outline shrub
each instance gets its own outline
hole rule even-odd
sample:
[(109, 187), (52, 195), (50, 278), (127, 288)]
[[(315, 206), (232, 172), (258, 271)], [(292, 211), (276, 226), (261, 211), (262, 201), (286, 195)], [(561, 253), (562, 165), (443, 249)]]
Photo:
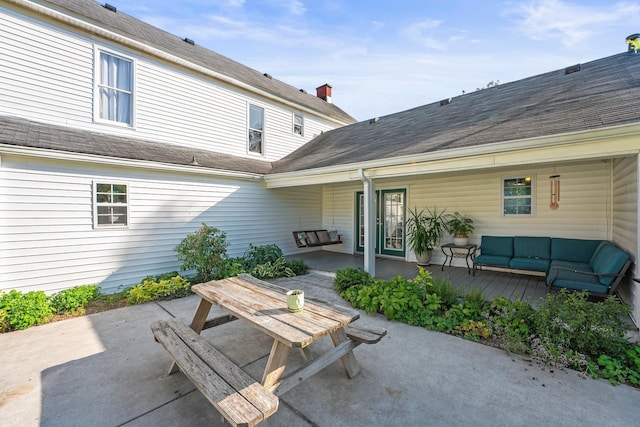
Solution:
[(350, 288), (366, 286), (372, 284), (374, 281), (373, 277), (368, 273), (361, 269), (350, 267), (336, 271), (336, 277), (334, 281), (334, 285), (339, 294)]
[(255, 246), (251, 243), (243, 256), (243, 268), (248, 271), (250, 271), (260, 264), (273, 263), (283, 256), (282, 250), (275, 244), (259, 246)]
[(0, 312), (6, 313), (2, 317), (4, 317), (4, 328), (21, 330), (26, 329), (34, 325), (45, 323), (53, 316), (53, 311), (49, 303), (49, 299), (43, 291), (34, 291), (23, 294), (16, 290), (12, 290), (8, 293), (2, 294), (0, 298)]
[(252, 270), (251, 274), (256, 277), (263, 279), (267, 278), (284, 277), (291, 277), (296, 275), (291, 268), (287, 266), (286, 258), (280, 257), (275, 261), (271, 262), (267, 262), (263, 264), (258, 265)]
[(434, 293), (438, 295), (442, 301), (442, 304), (448, 307), (452, 306), (456, 301), (460, 294), (460, 291), (452, 285), (449, 279), (445, 277), (440, 277), (442, 278), (433, 279), (430, 290), (430, 292)]
[(306, 263), (302, 260), (287, 260), (287, 265), (294, 273), (297, 276), (306, 274), (308, 270), (308, 267)]
[(183, 261), (182, 270), (196, 270), (200, 280), (204, 282), (224, 277), (224, 272), (227, 267), (227, 250), (228, 244), (226, 238), (226, 233), (214, 227), (209, 226), (203, 223), (200, 229), (193, 233), (189, 233), (175, 248), (179, 260)]
[(174, 277), (169, 278), (165, 275), (154, 277), (150, 276), (146, 278), (139, 284), (129, 289), (126, 293), (127, 304), (130, 305), (138, 304), (163, 298), (177, 298), (185, 296), (190, 293), (190, 284), (186, 279), (176, 274)]
[(99, 287), (96, 285), (83, 285), (61, 291), (51, 297), (50, 301), (53, 311), (57, 314), (72, 313), (76, 313), (80, 310), (83, 310), (88, 303), (96, 298), (99, 292)]

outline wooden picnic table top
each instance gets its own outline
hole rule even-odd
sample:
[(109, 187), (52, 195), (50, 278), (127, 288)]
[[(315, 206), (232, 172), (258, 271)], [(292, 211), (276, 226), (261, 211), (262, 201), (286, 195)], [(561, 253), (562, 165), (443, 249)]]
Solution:
[(286, 295), (287, 289), (265, 282), (247, 274), (242, 274), (235, 277), (203, 283), (193, 286), (192, 290), (202, 298), (219, 306), (229, 313), (250, 323), (255, 327), (263, 331), (278, 341), (290, 347), (304, 348), (315, 340), (338, 330), (359, 318), (359, 314), (356, 310), (311, 298), (305, 295), (305, 301), (304, 310), (297, 312), (290, 312), (287, 307)]

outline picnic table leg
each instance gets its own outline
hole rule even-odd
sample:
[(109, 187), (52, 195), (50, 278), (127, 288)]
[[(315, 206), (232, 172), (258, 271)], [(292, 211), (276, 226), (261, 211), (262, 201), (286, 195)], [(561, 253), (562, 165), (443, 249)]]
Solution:
[(262, 382), (263, 387), (268, 390), (278, 383), (284, 372), (287, 359), (290, 353), (291, 348), (285, 344), (277, 340), (274, 340), (267, 364), (263, 375)]
[[(190, 327), (198, 334), (200, 334), (206, 321), (212, 306), (212, 303), (202, 298), (201, 298), (198, 306), (195, 313)], [(169, 374), (172, 374), (178, 371), (179, 368), (175, 362), (173, 362), (169, 371)]]
[[(353, 351), (349, 351), (345, 356), (343, 356), (340, 360), (349, 378), (353, 378), (360, 372), (360, 368)], [(330, 333), (331, 338), (335, 347), (348, 339), (344, 328), (342, 328)]]

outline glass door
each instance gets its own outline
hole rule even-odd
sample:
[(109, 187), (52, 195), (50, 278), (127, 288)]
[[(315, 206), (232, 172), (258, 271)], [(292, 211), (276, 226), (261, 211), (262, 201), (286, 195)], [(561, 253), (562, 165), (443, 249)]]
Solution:
[[(375, 253), (380, 254), (403, 257), (405, 254), (405, 208), (406, 190), (378, 190), (376, 194), (376, 244)], [(356, 250), (360, 252), (364, 251), (364, 192), (356, 192), (356, 228), (358, 237)]]

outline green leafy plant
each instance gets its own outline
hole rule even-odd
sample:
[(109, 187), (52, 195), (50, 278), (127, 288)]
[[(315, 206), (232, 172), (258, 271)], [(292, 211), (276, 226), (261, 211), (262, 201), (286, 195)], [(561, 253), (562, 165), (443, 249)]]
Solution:
[(190, 293), (190, 284), (186, 279), (176, 274), (175, 276), (170, 278), (166, 275), (156, 276), (158, 277), (149, 276), (142, 280), (141, 284), (131, 287), (126, 293), (127, 305), (132, 305), (160, 299), (176, 298), (185, 296)]
[(350, 288), (366, 286), (372, 284), (374, 281), (373, 277), (365, 271), (358, 268), (348, 267), (336, 271), (336, 277), (334, 281), (334, 285), (339, 294)]
[(243, 260), (243, 268), (248, 271), (250, 271), (260, 264), (273, 263), (283, 256), (282, 250), (275, 244), (259, 246), (255, 246), (251, 243), (242, 258)]
[(295, 276), (303, 275), (307, 273), (308, 269), (308, 265), (302, 260), (287, 260), (287, 265), (293, 272)]
[(440, 212), (435, 207), (433, 211), (427, 208), (417, 212), (417, 206), (413, 209), (409, 209), (409, 218), (407, 222), (408, 241), (410, 249), (416, 254), (425, 254), (433, 250), (445, 232), (448, 232), (448, 215), (445, 214), (446, 208)]
[(77, 313), (83, 310), (86, 305), (97, 297), (99, 293), (99, 287), (96, 285), (83, 285), (61, 291), (53, 295), (50, 300), (51, 306), (54, 312), (58, 314), (71, 313)]
[(227, 260), (227, 249), (228, 245), (225, 233), (217, 228), (209, 226), (203, 223), (200, 229), (193, 233), (189, 233), (175, 248), (179, 260), (183, 261), (182, 270), (196, 270), (200, 280), (204, 282), (216, 279), (223, 278), (228, 267)]
[(270, 261), (263, 264), (258, 265), (252, 270), (251, 274), (256, 277), (263, 279), (267, 278), (284, 277), (291, 277), (296, 275), (291, 268), (287, 266), (287, 260), (283, 257), (281, 257), (276, 260), (272, 262)]
[(454, 212), (449, 218), (447, 224), (449, 232), (455, 237), (468, 237), (475, 229), (473, 220), (469, 217), (461, 214), (458, 212)]
[(12, 290), (8, 293), (3, 293), (0, 297), (0, 312), (4, 313), (1, 317), (5, 318), (3, 328), (8, 329), (26, 329), (34, 325), (45, 323), (53, 316), (53, 311), (49, 302), (49, 299), (43, 291), (34, 291), (24, 294), (16, 290)]

